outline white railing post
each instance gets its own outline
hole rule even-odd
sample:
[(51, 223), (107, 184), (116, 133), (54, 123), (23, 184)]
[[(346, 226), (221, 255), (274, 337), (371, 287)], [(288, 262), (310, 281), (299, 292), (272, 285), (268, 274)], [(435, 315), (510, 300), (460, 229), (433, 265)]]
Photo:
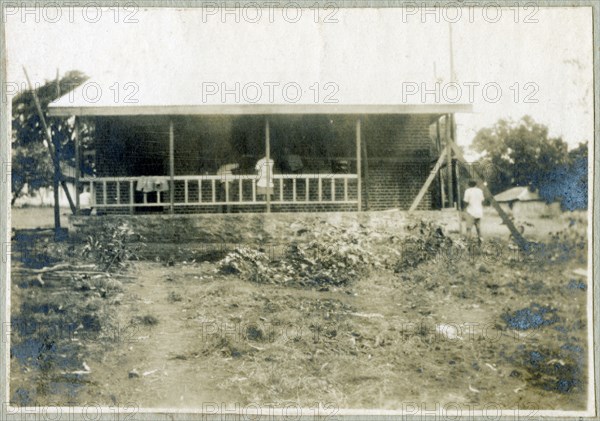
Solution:
[(296, 178), (293, 178), (292, 181), (293, 186), (292, 191), (292, 200), (295, 204), (296, 202)]
[[(319, 203), (333, 203), (338, 204), (347, 203), (358, 204), (358, 198), (354, 196), (354, 189), (350, 184), (358, 181), (358, 174), (334, 174), (328, 177), (317, 173), (309, 174), (290, 174), (278, 175), (274, 177), (274, 188), (280, 191), (275, 195), (278, 204)], [(217, 175), (203, 175), (175, 176), (173, 183), (178, 188), (180, 184), (184, 191), (179, 201), (175, 200), (173, 205), (182, 206), (190, 206), (199, 204), (214, 205), (250, 205), (260, 203), (265, 203), (257, 194), (257, 180), (255, 176), (248, 174), (246, 175), (237, 175), (233, 178), (225, 181), (225, 185), (221, 186), (221, 177)], [(140, 201), (136, 203), (136, 183), (144, 178), (137, 177), (91, 177), (81, 179), (81, 183), (89, 183), (92, 196), (95, 202), (94, 207), (100, 209), (114, 207), (128, 209), (132, 215), (137, 207), (152, 206), (169, 206), (169, 191), (155, 192), (157, 198), (153, 201), (149, 195), (153, 196), (152, 192), (141, 191)], [(193, 198), (192, 186), (196, 182), (198, 187), (198, 200)], [(291, 191), (289, 195), (285, 195), (286, 182), (289, 178), (291, 182)], [(209, 194), (212, 198), (203, 197), (203, 188), (212, 189)], [(304, 195), (299, 190), (299, 180), (303, 180), (305, 187)], [(315, 192), (311, 191), (311, 180), (316, 181)], [(224, 198), (216, 191), (222, 186)], [(330, 179), (331, 186), (327, 186), (324, 180)], [(159, 179), (169, 180), (168, 175)], [(245, 196), (244, 189), (251, 189)], [(210, 181), (209, 187), (202, 181)], [(111, 193), (111, 188), (116, 188), (116, 192)], [(250, 187), (245, 187), (245, 183), (251, 183)], [(235, 198), (235, 189), (239, 195)], [(325, 197), (330, 193), (331, 199)], [(229, 184), (236, 180), (236, 184)]]
[(322, 179), (320, 174), (319, 173), (318, 180), (318, 202), (321, 202), (322, 200)]
[(331, 201), (334, 202), (335, 202), (335, 178), (332, 177), (331, 180)]
[(309, 179), (307, 176), (305, 179), (305, 200), (308, 204), (309, 200)]
[(95, 184), (94, 180), (91, 180), (90, 183), (90, 195), (92, 198), (94, 204), (96, 204), (97, 200), (96, 199), (96, 191)]
[[(169, 167), (170, 187), (170, 191), (169, 200), (170, 204), (169, 211), (172, 215), (174, 213), (175, 191), (175, 186), (174, 177), (175, 173), (174, 150), (174, 125), (172, 119), (169, 122)], [(157, 196), (160, 197), (160, 192), (158, 192)]]
[(280, 183), (279, 184), (280, 190), (279, 188), (280, 194), (279, 193), (280, 201), (281, 202), (283, 202), (283, 177), (279, 179)]
[(348, 178), (346, 177), (344, 177), (344, 201), (348, 202)]

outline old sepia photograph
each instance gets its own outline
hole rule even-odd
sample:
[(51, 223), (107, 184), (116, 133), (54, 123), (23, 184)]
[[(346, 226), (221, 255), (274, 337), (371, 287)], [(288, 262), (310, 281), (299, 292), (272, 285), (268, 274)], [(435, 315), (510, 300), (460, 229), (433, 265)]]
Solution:
[(598, 333), (597, 291), (593, 286), (596, 123), (594, 101), (598, 99), (598, 5), (593, 2), (442, 2), (240, 1), (236, 2), (60, 1), (2, 2), (1, 44), (2, 126), (0, 154), (2, 359), (0, 365), (2, 420), (233, 420), (246, 421), (359, 419), (536, 420), (544, 417), (595, 418), (598, 393), (594, 341)]

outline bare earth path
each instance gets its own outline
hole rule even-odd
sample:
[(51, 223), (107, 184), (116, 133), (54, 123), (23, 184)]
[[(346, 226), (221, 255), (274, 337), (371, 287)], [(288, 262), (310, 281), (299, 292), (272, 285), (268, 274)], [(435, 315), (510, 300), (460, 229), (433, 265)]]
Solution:
[[(587, 285), (584, 279), (573, 276), (572, 269), (585, 267), (585, 260), (524, 262), (511, 260), (506, 256), (431, 260), (399, 273), (378, 268), (346, 287), (329, 287), (321, 290), (256, 283), (233, 275), (217, 274), (215, 263), (191, 261), (180, 256), (170, 264), (150, 260), (134, 262), (118, 294), (107, 298), (77, 279), (36, 281), (35, 277), (12, 275), (13, 342), (11, 349), (11, 399), (19, 404), (42, 404), (68, 398), (73, 403), (156, 408), (201, 408), (299, 405), (306, 408), (330, 408), (364, 408), (411, 409), (417, 403), (435, 407), (485, 408), (584, 409), (587, 390)], [(42, 335), (40, 324), (36, 335), (16, 332), (19, 320), (30, 318), (47, 326), (66, 319), (81, 336)], [(541, 322), (534, 328), (517, 330), (507, 322), (509, 316), (521, 323), (520, 314)], [(21, 266), (15, 251), (12, 268)], [(94, 334), (81, 337), (86, 329)]]
[[(527, 357), (538, 348), (559, 350), (567, 344), (585, 347), (585, 330), (580, 321), (585, 318), (585, 291), (568, 289), (568, 272), (551, 270), (526, 275), (517, 270), (474, 276), (432, 263), (404, 281), (400, 275), (379, 274), (360, 281), (352, 288), (328, 291), (301, 290), (244, 282), (232, 276), (214, 275), (213, 264), (179, 264), (168, 268), (159, 263), (137, 262), (138, 282), (126, 284), (122, 304), (115, 308), (120, 328), (120, 340), (91, 365), (93, 381), (102, 387), (87, 389), (101, 392), (88, 400), (132, 402), (142, 407), (211, 408), (215, 405), (283, 405), (297, 401), (302, 407), (332, 405), (336, 407), (406, 409), (416, 402), (427, 402), (436, 405), (484, 406), (493, 404), (502, 408), (581, 408), (585, 400), (585, 377), (567, 393), (533, 385)], [(572, 331), (570, 336), (553, 326), (524, 332), (506, 329), (500, 315), (506, 310), (524, 307), (533, 302), (547, 303), (559, 294), (565, 299), (552, 301), (559, 308), (562, 326)], [(143, 324), (147, 315), (152, 323), (156, 317), (156, 325)], [(140, 377), (129, 378), (129, 371), (136, 370)], [(544, 364), (553, 364), (549, 353)], [(562, 364), (569, 360), (556, 358)]]

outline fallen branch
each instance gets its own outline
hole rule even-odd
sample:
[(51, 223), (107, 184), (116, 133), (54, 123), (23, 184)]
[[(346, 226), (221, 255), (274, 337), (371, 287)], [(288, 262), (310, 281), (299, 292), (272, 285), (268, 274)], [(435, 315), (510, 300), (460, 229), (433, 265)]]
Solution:
[(62, 271), (59, 270), (46, 273), (46, 276), (52, 278), (67, 276), (72, 275), (89, 275), (92, 279), (97, 278), (114, 278), (133, 279), (137, 279), (137, 277), (129, 275), (124, 275), (106, 272), (94, 271)]
[(88, 269), (97, 267), (93, 264), (87, 265), (80, 265), (78, 266), (67, 263), (63, 263), (50, 267), (45, 267), (40, 269), (24, 268), (17, 268), (13, 271), (21, 272), (40, 273), (44, 273), (58, 271), (62, 269), (75, 269), (73, 270), (82, 269)]

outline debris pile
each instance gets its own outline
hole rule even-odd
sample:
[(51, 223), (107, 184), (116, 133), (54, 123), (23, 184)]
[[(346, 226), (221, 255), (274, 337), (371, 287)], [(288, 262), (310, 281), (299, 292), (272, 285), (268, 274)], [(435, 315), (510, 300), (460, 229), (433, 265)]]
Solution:
[(217, 265), (219, 272), (223, 274), (236, 274), (254, 282), (309, 287), (342, 286), (348, 285), (360, 275), (366, 273), (369, 267), (378, 263), (379, 259), (367, 246), (369, 232), (360, 226), (356, 229), (342, 229), (327, 223), (319, 223), (308, 229), (299, 230), (296, 238), (292, 243), (285, 247), (282, 254), (274, 257), (268, 253), (269, 250), (246, 247), (238, 247), (226, 255)]
[(298, 230), (295, 238), (276, 257), (266, 248), (255, 249), (248, 246), (237, 247), (218, 262), (218, 272), (225, 274), (235, 274), (255, 282), (309, 287), (346, 286), (358, 277), (367, 274), (370, 268), (393, 269), (398, 272), (417, 267), (422, 263), (437, 257), (439, 253), (462, 245), (448, 238), (439, 226), (429, 221), (419, 221), (406, 228), (406, 235), (399, 237), (388, 232), (369, 230), (360, 224), (350, 228), (342, 228), (323, 222), (310, 225)]
[(401, 243), (401, 255), (394, 269), (398, 273), (417, 266), (429, 260), (436, 258), (440, 252), (444, 251), (446, 254), (452, 246), (460, 247), (461, 245), (455, 242), (444, 234), (442, 228), (430, 221), (420, 221), (407, 227), (407, 234)]

